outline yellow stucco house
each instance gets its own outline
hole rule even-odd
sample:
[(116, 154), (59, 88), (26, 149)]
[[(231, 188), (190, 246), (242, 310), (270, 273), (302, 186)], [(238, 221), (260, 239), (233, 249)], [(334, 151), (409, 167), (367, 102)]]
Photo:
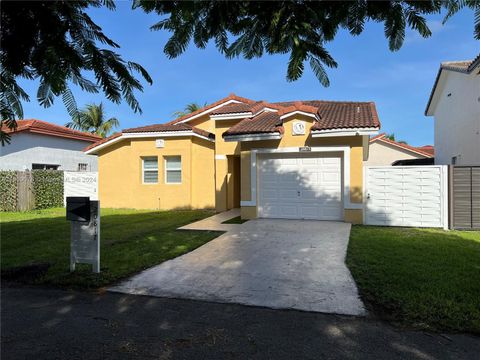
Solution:
[(85, 153), (98, 155), (99, 181), (99, 197), (103, 207), (149, 209), (214, 208), (219, 212), (240, 206), (243, 218), (272, 218), (338, 220), (356, 223), (363, 223), (363, 162), (368, 156), (369, 136), (378, 133), (380, 126), (374, 102), (303, 101), (270, 103), (248, 99), (231, 94), (227, 97), (168, 123), (127, 129), (86, 148)]

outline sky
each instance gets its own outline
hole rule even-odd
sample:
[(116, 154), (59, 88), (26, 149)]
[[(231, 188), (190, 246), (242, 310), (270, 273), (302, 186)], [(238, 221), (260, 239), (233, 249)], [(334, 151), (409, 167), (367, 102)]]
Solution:
[[(232, 93), (252, 99), (269, 101), (312, 100), (374, 101), (382, 124), (382, 132), (394, 133), (397, 140), (404, 140), (415, 146), (433, 144), (433, 117), (424, 117), (424, 112), (440, 63), (446, 61), (473, 59), (480, 51), (480, 42), (473, 38), (473, 11), (467, 9), (458, 13), (443, 26), (441, 14), (428, 17), (428, 23), (434, 35), (426, 39), (411, 31), (407, 32), (403, 47), (398, 52), (390, 52), (382, 24), (368, 23), (362, 35), (354, 37), (345, 31), (340, 31), (332, 42), (328, 43), (326, 47), (339, 65), (336, 69), (327, 69), (330, 85), (327, 89), (321, 85), (306, 63), (302, 79), (290, 83), (286, 79), (288, 55), (266, 55), (258, 59), (227, 59), (211, 44), (205, 49), (197, 49), (192, 43), (183, 55), (170, 61), (163, 52), (163, 48), (171, 33), (164, 31), (152, 31), (148, 28), (159, 20), (158, 14), (145, 14), (141, 9), (131, 10), (131, 1), (117, 2), (117, 9), (113, 12), (106, 9), (93, 9), (88, 13), (110, 38), (120, 44), (119, 52), (125, 60), (135, 61), (145, 67), (153, 79), (152, 87), (144, 81), (144, 91), (136, 93), (144, 114), (135, 114), (125, 102), (119, 105), (110, 102), (101, 95), (82, 92), (79, 88), (72, 87), (79, 108), (91, 103), (104, 103), (108, 117), (116, 117), (124, 128), (167, 122), (173, 119), (173, 113), (184, 108), (186, 104), (193, 102), (201, 104), (214, 102)], [(24, 104), (24, 117), (40, 119), (62, 125), (70, 120), (61, 98), (57, 98), (53, 106), (45, 109), (36, 102), (35, 97), (38, 81), (19, 81), (31, 97), (31, 101)]]

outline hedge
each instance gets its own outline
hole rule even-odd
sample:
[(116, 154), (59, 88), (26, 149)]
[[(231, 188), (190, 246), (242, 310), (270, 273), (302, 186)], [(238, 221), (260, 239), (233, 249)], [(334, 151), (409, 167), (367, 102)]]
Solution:
[(15, 211), (17, 208), (17, 176), (16, 171), (0, 171), (0, 211)]
[(63, 171), (49, 170), (32, 170), (33, 182), (33, 190), (35, 198), (35, 209), (42, 209), (54, 207), (62, 207), (64, 204), (64, 176)]

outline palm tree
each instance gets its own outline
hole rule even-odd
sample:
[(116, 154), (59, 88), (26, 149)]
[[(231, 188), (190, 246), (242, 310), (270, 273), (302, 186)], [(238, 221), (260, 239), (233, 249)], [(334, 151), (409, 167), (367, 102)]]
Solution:
[(388, 134), (388, 132), (385, 136), (386, 139), (393, 141), (395, 141), (395, 135), (394, 133)]
[(395, 134), (393, 133), (389, 134), (386, 134), (385, 137), (386, 138), (392, 141), (395, 141), (402, 144), (407, 144), (407, 142), (403, 140), (396, 141), (395, 136)]
[(194, 112), (198, 110), (207, 105), (207, 103), (203, 103), (205, 104), (202, 106), (197, 103), (193, 102), (188, 104), (187, 104), (183, 110), (180, 110), (173, 113), (172, 116), (176, 118), (181, 117)]
[(110, 118), (106, 120), (103, 104), (102, 102), (98, 105), (93, 103), (87, 105), (84, 109), (79, 112), (77, 116), (72, 119), (73, 120), (65, 125), (68, 127), (74, 129), (88, 132), (104, 137), (108, 136), (111, 131), (120, 125), (118, 120), (114, 117)]

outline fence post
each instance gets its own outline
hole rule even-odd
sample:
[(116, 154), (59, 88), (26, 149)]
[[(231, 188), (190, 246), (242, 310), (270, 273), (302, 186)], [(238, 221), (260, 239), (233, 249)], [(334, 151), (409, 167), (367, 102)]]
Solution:
[(449, 205), (448, 210), (449, 208), (448, 215), (449, 225), (449, 229), (453, 229), (453, 221), (454, 207), (453, 186), (453, 178), (454, 166), (452, 165), (448, 165), (448, 193)]
[(442, 212), (443, 212), (443, 227), (444, 231), (449, 229), (449, 214), (450, 200), (449, 196), (450, 192), (449, 179), (449, 166), (447, 165), (443, 165), (441, 166), (442, 182), (443, 201), (444, 201)]

